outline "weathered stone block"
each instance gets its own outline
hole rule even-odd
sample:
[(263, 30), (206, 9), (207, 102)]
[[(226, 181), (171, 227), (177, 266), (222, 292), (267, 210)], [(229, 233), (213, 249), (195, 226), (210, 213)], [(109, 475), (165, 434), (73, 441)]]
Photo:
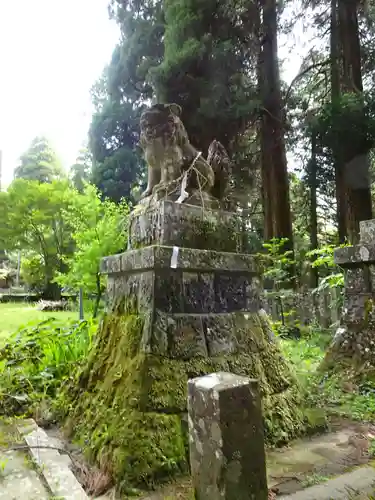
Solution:
[[(194, 357), (219, 356), (243, 353), (255, 354), (269, 347), (269, 343), (275, 343), (274, 336), (267, 321), (261, 319), (261, 313), (234, 313), (212, 314), (170, 314), (157, 311), (144, 313), (144, 320), (143, 333), (140, 348), (143, 352), (173, 358), (190, 359)], [(269, 332), (266, 343), (262, 332)]]
[(177, 203), (167, 200), (162, 200), (150, 207), (142, 205), (137, 207), (130, 216), (129, 229), (128, 250), (136, 249), (152, 245), (182, 246), (187, 248), (212, 249), (234, 252), (243, 251), (242, 223), (239, 215), (235, 213), (208, 209), (184, 203)]
[(171, 322), (168, 334), (169, 340), (169, 356), (173, 358), (184, 359), (190, 359), (194, 357), (204, 357), (208, 356), (208, 352), (204, 329), (204, 317), (200, 316), (191, 316), (175, 317), (173, 319), (173, 323)]
[(176, 257), (171, 247), (150, 247), (103, 259), (102, 264), (102, 272), (108, 274), (108, 296), (112, 304), (125, 296), (136, 303), (137, 308), (142, 312), (152, 308), (171, 314), (203, 314), (242, 311), (257, 312), (260, 308), (260, 294), (261, 288), (258, 276), (256, 259), (251, 255), (189, 249), (182, 249)]
[(366, 276), (365, 271), (363, 267), (359, 267), (355, 268), (349, 268), (345, 274), (345, 288), (347, 292), (352, 293), (358, 293), (366, 290), (367, 292), (368, 285), (366, 280)]
[(131, 251), (103, 258), (101, 262), (101, 273), (109, 275), (119, 273), (151, 270), (158, 269), (171, 269), (212, 271), (216, 270), (227, 271), (245, 271), (259, 275), (259, 268), (257, 256), (247, 254), (243, 254), (186, 248), (163, 246), (152, 246), (149, 247)]
[(352, 294), (348, 293), (345, 294), (343, 311), (344, 315), (344, 322), (347, 324), (357, 324), (361, 323), (364, 324), (367, 315), (367, 321), (370, 319), (368, 315), (371, 309), (372, 295), (371, 293), (356, 293)]
[(214, 273), (195, 273), (184, 272), (182, 276), (183, 287), (182, 308), (184, 313), (210, 313), (215, 311), (215, 306)]
[(208, 350), (210, 356), (216, 356), (224, 354), (231, 354), (239, 351), (239, 342), (236, 336), (237, 331), (236, 330), (237, 324), (236, 319), (239, 317), (229, 314), (223, 315), (215, 315), (207, 317), (205, 323), (206, 339)]
[(348, 247), (338, 248), (334, 251), (334, 260), (336, 264), (344, 267), (347, 266), (353, 266), (358, 265), (364, 262), (371, 263), (375, 262), (375, 246), (363, 243), (363, 244), (356, 245)]
[(360, 242), (366, 244), (371, 245), (375, 245), (375, 219), (371, 219), (371, 220), (364, 221), (360, 221)]
[(267, 500), (268, 496), (261, 403), (257, 381), (228, 373), (214, 373), (197, 379), (190, 380), (188, 384), (189, 440), (192, 481), (196, 500)]
[(152, 291), (152, 298), (155, 308), (160, 310), (160, 311), (172, 313), (176, 312), (178, 313), (183, 312), (183, 286), (182, 271), (170, 269), (172, 270), (159, 270), (152, 273), (154, 276), (154, 288)]
[(375, 292), (375, 265), (369, 265), (368, 268), (369, 281), (370, 289), (374, 294)]

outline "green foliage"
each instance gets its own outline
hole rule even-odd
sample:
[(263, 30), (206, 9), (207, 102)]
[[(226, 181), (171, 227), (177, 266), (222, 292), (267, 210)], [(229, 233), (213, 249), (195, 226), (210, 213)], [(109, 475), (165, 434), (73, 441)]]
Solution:
[(72, 253), (73, 249), (71, 236), (72, 226), (65, 216), (76, 197), (79, 196), (78, 192), (70, 188), (67, 180), (56, 180), (49, 183), (42, 183), (17, 178), (9, 187), (7, 192), (1, 193), (0, 202), (0, 241), (7, 250), (19, 249), (25, 252), (28, 258), (39, 259), (42, 266), (44, 278), (44, 290), (47, 295), (53, 294), (51, 298), (59, 292), (51, 284), (57, 270), (63, 271), (64, 267), (63, 258)]
[[(339, 246), (335, 245), (326, 245), (318, 249), (313, 250), (307, 253), (305, 257), (312, 259), (311, 266), (315, 268), (319, 268), (323, 276), (320, 280), (317, 288), (314, 293), (317, 293), (326, 289), (337, 289), (341, 292), (343, 291), (344, 283), (344, 274), (340, 267), (334, 263), (334, 250)], [(348, 246), (347, 244), (338, 247), (341, 248)]]
[(7, 340), (14, 332), (24, 328), (31, 323), (36, 324), (41, 322), (48, 318), (52, 317), (58, 319), (62, 325), (63, 322), (68, 323), (78, 317), (78, 311), (68, 311), (48, 312), (38, 310), (33, 304), (22, 302), (7, 302), (3, 303), (0, 295), (0, 315), (1, 319), (0, 326), (0, 347), (2, 347)]
[(221, 142), (228, 148), (232, 143), (245, 130), (246, 126), (259, 108), (259, 104), (255, 86), (249, 75), (249, 68), (255, 68), (254, 51), (250, 49), (253, 24), (249, 22), (249, 17), (229, 0), (219, 3), (215, 0), (166, 0), (164, 4), (165, 25), (164, 58), (158, 67), (150, 70), (150, 77), (155, 85), (158, 100), (162, 102), (175, 102), (182, 105), (183, 111), (182, 117), (192, 142), (202, 151), (206, 151), (211, 141), (215, 138)]
[(324, 332), (310, 330), (309, 335), (304, 335), (300, 341), (290, 340), (281, 340), (281, 344), (284, 355), (294, 368), (297, 374), (307, 405), (312, 408), (321, 408), (333, 415), (338, 415), (360, 421), (373, 421), (375, 413), (375, 380), (372, 373), (363, 373), (359, 380), (353, 380), (352, 371), (340, 369), (338, 373), (327, 373), (321, 370), (321, 364), (325, 357), (327, 348), (331, 340), (331, 335)]
[(16, 178), (20, 178), (42, 182), (51, 182), (52, 180), (64, 177), (64, 172), (61, 164), (56, 154), (45, 137), (36, 137), (32, 142), (28, 150), (20, 157), (20, 165), (15, 169), (14, 176)]
[(147, 76), (149, 69), (161, 61), (164, 50), (162, 39), (164, 32), (162, 1), (142, 0), (135, 2), (118, 0), (112, 2), (113, 14), (120, 27), (123, 34), (121, 42), (114, 50), (110, 64), (105, 68), (102, 76), (92, 89), (92, 97), (95, 109), (90, 129), (90, 146), (93, 156), (93, 165), (92, 180), (104, 196), (118, 202), (124, 197), (130, 199), (133, 189), (144, 182), (144, 163), (141, 152), (137, 146), (139, 141), (139, 123), (144, 104), (153, 97), (153, 90), (148, 81)]
[(52, 317), (40, 323), (30, 324), (9, 337), (7, 343), (0, 351), (0, 412), (4, 414), (21, 413), (46, 398), (54, 398), (61, 385), (82, 360), (86, 359), (92, 346), (97, 325), (93, 322), (84, 321), (80, 322), (58, 321)]
[(314, 485), (320, 484), (329, 480), (329, 477), (325, 476), (315, 473), (313, 473), (302, 482), (303, 489)]
[(293, 296), (293, 290), (290, 285), (295, 278), (291, 271), (295, 269), (295, 263), (293, 251), (289, 250), (284, 250), (288, 242), (288, 238), (274, 238), (267, 242), (263, 243), (263, 248), (267, 251), (257, 255), (263, 268), (263, 277), (271, 281), (272, 287), (272, 292), (268, 292), (269, 295), (279, 302), (281, 313), (281, 324), (276, 325), (276, 329), (280, 334), (287, 335), (293, 332), (289, 329), (296, 329), (298, 321), (293, 320), (294, 314), (294, 309), (285, 307), (285, 301)]
[(35, 254), (31, 254), (29, 257), (25, 256), (22, 260), (21, 265), (21, 275), (23, 280), (30, 290), (38, 292), (42, 291), (45, 283), (44, 266), (43, 260), (40, 255)]
[(275, 289), (279, 290), (284, 285), (292, 278), (290, 275), (290, 269), (295, 265), (295, 261), (293, 257), (293, 251), (284, 249), (288, 241), (288, 238), (272, 238), (269, 242), (265, 242), (263, 246), (267, 253), (262, 253), (258, 255), (263, 263), (264, 269), (263, 276), (271, 279), (274, 285)]
[(81, 149), (78, 157), (75, 164), (71, 166), (69, 176), (74, 186), (79, 192), (83, 192), (85, 184), (89, 182), (92, 174), (92, 156), (90, 151), (86, 147)]
[(118, 203), (123, 198), (130, 198), (134, 187), (141, 181), (140, 175), (144, 165), (140, 151), (136, 148), (139, 138), (139, 122), (142, 107), (134, 108), (131, 102), (123, 103), (108, 98), (102, 109), (94, 114), (90, 129), (90, 146), (93, 156), (92, 181), (105, 196)]
[[(75, 246), (75, 253), (63, 259), (69, 270), (67, 273), (59, 273), (55, 280), (62, 286), (70, 288), (77, 291), (81, 286), (86, 294), (96, 293), (99, 302), (104, 286), (103, 278), (100, 274), (100, 261), (105, 256), (114, 254), (119, 252), (124, 248), (127, 237), (126, 235), (128, 208), (124, 201), (119, 206), (108, 200), (102, 202), (96, 188), (90, 185), (86, 185), (83, 194), (74, 198), (70, 210), (64, 215), (69, 219), (72, 229), (72, 236)], [(94, 316), (98, 312), (94, 309)]]
[[(375, 143), (375, 101), (374, 96), (370, 94), (349, 93), (343, 95), (338, 99), (323, 106), (317, 120), (315, 122), (315, 128), (324, 146), (325, 146), (336, 152), (342, 150), (346, 151), (348, 145), (355, 144), (355, 155), (368, 153)], [(352, 159), (345, 154), (345, 160), (348, 161)]]

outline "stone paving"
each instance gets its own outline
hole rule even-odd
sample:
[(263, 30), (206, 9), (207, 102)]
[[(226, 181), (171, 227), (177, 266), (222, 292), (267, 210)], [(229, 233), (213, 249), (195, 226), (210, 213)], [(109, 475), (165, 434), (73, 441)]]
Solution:
[(288, 496), (280, 497), (280, 500), (338, 500), (374, 498), (367, 495), (373, 494), (375, 489), (375, 468), (371, 467), (362, 467), (330, 480), (325, 483), (311, 487)]
[(339, 430), (322, 435), (294, 442), (292, 446), (283, 449), (271, 451), (267, 455), (268, 482), (269, 488), (273, 488), (281, 494), (289, 494), (301, 489), (304, 482), (313, 475), (323, 477), (335, 476), (348, 471), (351, 467), (368, 463), (367, 451), (368, 445), (368, 438), (373, 436), (367, 428), (353, 424)]
[[(323, 475), (338, 475), (359, 464), (365, 464), (369, 457), (360, 459), (354, 436), (358, 435), (359, 427), (354, 425), (347, 425), (335, 432), (298, 441), (284, 449), (272, 451), (267, 454), (268, 481), (269, 487), (277, 490), (280, 500), (348, 499), (361, 498), (346, 492), (357, 490), (370, 492), (375, 482), (375, 468), (365, 466), (330, 480), (323, 484), (300, 491), (304, 480), (315, 473)], [(38, 474), (31, 455), (26, 451), (6, 450), (10, 447), (22, 444), (19, 434), (15, 434), (11, 427), (0, 425), (0, 500), (42, 500), (56, 498), (48, 487), (44, 472), (52, 471), (61, 482), (58, 486), (61, 490), (66, 489), (66, 494), (59, 498), (78, 499), (77, 495), (71, 494), (72, 491), (80, 491), (81, 498), (87, 498), (76, 484), (68, 486), (64, 483), (67, 479), (66, 467), (69, 461), (67, 456), (54, 457), (54, 466), (41, 467)], [(183, 500), (189, 498), (189, 482), (183, 486), (179, 485), (175, 490), (171, 487), (164, 491), (143, 497), (150, 500), (179, 499)], [(30, 435), (29, 444), (33, 444), (36, 430), (28, 421), (29, 429), (23, 424), (18, 425), (21, 433)], [(40, 450), (34, 454), (42, 460), (42, 455), (48, 462), (52, 449), (45, 454)], [(111, 494), (101, 496), (99, 500), (109, 500), (115, 497)], [(38, 428), (38, 439), (47, 439), (42, 430)], [(52, 440), (51, 445), (57, 445)]]
[(26, 453), (13, 451), (0, 451), (0, 500), (44, 500), (52, 497), (42, 482), (38, 474), (34, 468)]

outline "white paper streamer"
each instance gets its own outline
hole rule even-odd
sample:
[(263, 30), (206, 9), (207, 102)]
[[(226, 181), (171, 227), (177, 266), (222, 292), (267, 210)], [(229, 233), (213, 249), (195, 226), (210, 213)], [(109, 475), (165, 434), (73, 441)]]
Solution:
[[(184, 174), (181, 185), (180, 195), (176, 202), (177, 203), (181, 204), (187, 197), (188, 199), (189, 194), (186, 190), (187, 182), (187, 176), (188, 172), (187, 170)], [(202, 152), (198, 152), (192, 163), (190, 168), (194, 166), (194, 165), (198, 159), (202, 154)]]
[(171, 259), (170, 268), (176, 269), (177, 267), (178, 257), (179, 251), (179, 247), (175, 246), (173, 248), (172, 255)]
[(180, 203), (180, 204), (189, 196), (187, 190), (186, 192), (187, 178), (187, 170), (184, 174), (181, 185), (181, 189), (179, 198), (177, 199), (176, 203)]

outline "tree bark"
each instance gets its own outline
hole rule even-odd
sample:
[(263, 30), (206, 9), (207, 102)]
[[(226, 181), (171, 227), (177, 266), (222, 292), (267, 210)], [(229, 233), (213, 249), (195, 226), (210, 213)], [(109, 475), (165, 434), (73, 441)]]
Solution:
[(262, 78), (263, 90), (262, 94), (263, 108), (262, 132), (263, 136), (262, 144), (264, 149), (266, 168), (264, 176), (269, 184), (266, 188), (267, 195), (270, 190), (268, 203), (272, 203), (273, 236), (277, 238), (288, 238), (287, 248), (293, 249), (293, 240), (289, 190), (289, 184), (284, 136), (284, 118), (282, 110), (282, 101), (277, 51), (277, 13), (276, 0), (261, 0), (263, 18), (262, 27), (263, 38), (262, 47)]
[[(274, 236), (273, 218), (272, 193), (271, 175), (272, 167), (272, 158), (270, 158), (270, 144), (267, 145), (267, 126), (265, 114), (262, 113), (258, 128), (258, 135), (260, 146), (261, 182), (262, 180), (262, 199), (264, 222), (264, 226), (263, 237), (265, 241), (271, 240)], [(267, 90), (265, 86), (264, 65), (264, 56), (262, 43), (260, 41), (259, 45), (259, 49), (257, 66), (258, 92), (263, 104), (266, 99)], [(261, 32), (261, 6), (259, 1), (257, 12), (257, 31), (259, 35)]]
[[(346, 141), (343, 145), (343, 159), (345, 171), (345, 178), (347, 202), (346, 220), (348, 237), (351, 243), (356, 243), (359, 238), (359, 221), (372, 218), (372, 209), (369, 170), (369, 162), (368, 151), (364, 150), (363, 145), (357, 141)], [(363, 88), (361, 66), (361, 53), (357, 10), (358, 0), (338, 0), (338, 9), (339, 31), (342, 50), (342, 92), (362, 94)]]
[[(341, 95), (340, 86), (340, 63), (341, 57), (338, 18), (338, 13), (337, 0), (331, 0), (331, 22), (330, 45), (331, 69), (331, 103), (339, 101)], [(337, 207), (337, 217), (339, 242), (344, 243), (347, 236), (347, 221), (346, 216), (347, 212), (346, 191), (344, 173), (344, 165), (341, 151), (333, 151), (335, 175), (335, 183)]]
[(96, 318), (97, 316), (100, 304), (100, 302), (102, 295), (102, 285), (100, 279), (100, 275), (101, 274), (97, 273), (96, 278), (96, 286), (97, 290), (96, 297), (94, 305), (93, 314), (93, 318)]
[(57, 301), (61, 299), (61, 289), (59, 285), (58, 284), (51, 281), (48, 281), (45, 286), (42, 293), (42, 297), (44, 300), (48, 300)]
[[(318, 247), (318, 232), (317, 209), (317, 174), (316, 151), (316, 143), (317, 141), (315, 132), (313, 132), (311, 138), (311, 156), (309, 168), (309, 177), (310, 199), (310, 249), (313, 250)], [(318, 288), (318, 269), (313, 267), (312, 266), (310, 274), (310, 284), (311, 288)]]

